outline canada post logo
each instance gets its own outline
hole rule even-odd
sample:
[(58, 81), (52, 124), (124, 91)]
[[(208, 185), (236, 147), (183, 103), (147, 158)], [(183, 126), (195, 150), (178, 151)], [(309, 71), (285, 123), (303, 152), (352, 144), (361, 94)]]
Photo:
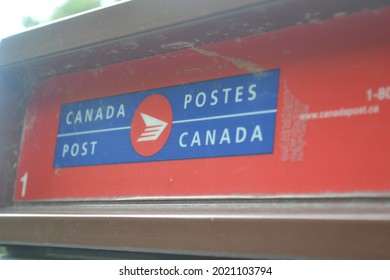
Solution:
[(54, 161), (54, 168), (142, 162), (176, 160), (268, 154), (273, 153), (279, 77), (279, 70), (266, 71), (182, 85), (77, 102), (62, 105)]
[(167, 141), (172, 127), (172, 109), (168, 100), (163, 95), (153, 94), (143, 100), (136, 110), (131, 125), (130, 133), (132, 145), (138, 154), (145, 157), (154, 155), (161, 150)]

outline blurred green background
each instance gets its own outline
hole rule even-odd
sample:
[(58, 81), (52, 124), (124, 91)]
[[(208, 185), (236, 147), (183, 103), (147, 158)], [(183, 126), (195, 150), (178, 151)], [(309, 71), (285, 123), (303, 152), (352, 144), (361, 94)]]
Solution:
[(0, 246), (0, 254), (4, 254), (6, 251), (6, 249), (5, 248)]
[(43, 21), (39, 21), (33, 16), (26, 16), (22, 18), (22, 22), (25, 27), (29, 27), (37, 25), (44, 22), (51, 21), (79, 13), (95, 8), (100, 7), (101, 5), (101, 0), (69, 0), (56, 8), (55, 8), (51, 16), (47, 20)]
[(27, 0), (16, 0), (12, 1), (6, 1), (0, 2), (0, 40), (18, 33), (23, 32), (29, 27), (33, 27), (37, 25), (50, 23), (51, 21), (87, 11), (99, 7), (106, 7), (125, 0), (33, 0), (35, 1)]

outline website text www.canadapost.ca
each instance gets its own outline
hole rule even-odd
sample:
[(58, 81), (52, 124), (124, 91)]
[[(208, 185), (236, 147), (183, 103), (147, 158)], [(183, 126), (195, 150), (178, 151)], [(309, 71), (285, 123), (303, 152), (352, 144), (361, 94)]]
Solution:
[(370, 106), (363, 106), (351, 108), (341, 108), (334, 110), (330, 110), (318, 112), (314, 112), (304, 113), (299, 115), (299, 119), (303, 121), (309, 120), (322, 119), (334, 118), (347, 117), (347, 118), (355, 116), (363, 115), (378, 114), (380, 111), (380, 107), (377, 105), (372, 105)]

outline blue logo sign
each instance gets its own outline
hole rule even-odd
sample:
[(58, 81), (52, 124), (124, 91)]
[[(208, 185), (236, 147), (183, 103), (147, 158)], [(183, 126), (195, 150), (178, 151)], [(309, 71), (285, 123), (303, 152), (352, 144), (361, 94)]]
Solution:
[(111, 164), (177, 160), (248, 155), (269, 154), (273, 153), (279, 77), (279, 70), (271, 70), (258, 73), (254, 73), (182, 85), (77, 102), (63, 105), (61, 111), (54, 163), (54, 168)]

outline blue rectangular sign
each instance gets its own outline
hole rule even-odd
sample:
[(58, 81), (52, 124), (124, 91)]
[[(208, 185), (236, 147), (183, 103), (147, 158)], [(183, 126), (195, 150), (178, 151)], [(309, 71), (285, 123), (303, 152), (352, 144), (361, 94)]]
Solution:
[(279, 77), (279, 69), (261, 72), (144, 91), (66, 104), (62, 106), (58, 131), (54, 164), (54, 168), (113, 164), (220, 157), (244, 155), (269, 154), (273, 153)]

